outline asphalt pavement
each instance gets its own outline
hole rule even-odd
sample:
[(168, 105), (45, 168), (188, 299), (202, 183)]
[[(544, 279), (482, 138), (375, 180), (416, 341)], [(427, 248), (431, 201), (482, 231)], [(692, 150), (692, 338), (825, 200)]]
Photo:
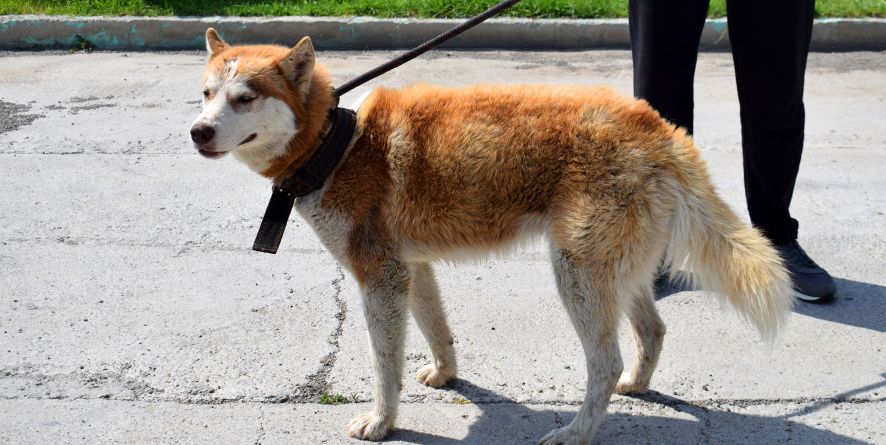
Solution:
[[(354, 280), (338, 267), (307, 225), (294, 214), (277, 256), (250, 251), (269, 193), (268, 183), (231, 158), (213, 161), (199, 156), (189, 143), (188, 128), (199, 111), (203, 53), (96, 53), (1, 53), (0, 62), (0, 443), (259, 443), (318, 444), (359, 443), (345, 436), (348, 420), (369, 407), (371, 381), (366, 334)], [(787, 329), (771, 344), (761, 340), (748, 324), (704, 292), (671, 287), (660, 293), (657, 304), (668, 329), (664, 350), (648, 396), (614, 397), (595, 444), (711, 443), (886, 444), (886, 131), (886, 52), (811, 53), (806, 82), (806, 147), (791, 211), (800, 222), (800, 244), (838, 279), (839, 297), (830, 306), (798, 305)], [(418, 330), (410, 324), (400, 418), (389, 444), (529, 444), (573, 417), (584, 394), (585, 367), (580, 345), (559, 302), (544, 245), (534, 242), (506, 256), (471, 264), (440, 264), (436, 268), (455, 337), (460, 379), (440, 390), (423, 387), (412, 376), (430, 357)], [(395, 87), (418, 81), (460, 86), (477, 82), (607, 84), (629, 95), (631, 88), (631, 59), (627, 51), (541, 52), (438, 52), (416, 60), (371, 83)], [(696, 74), (696, 138), (722, 195), (742, 215), (746, 215), (742, 182), (739, 113), (730, 55), (703, 52)], [(395, 52), (327, 52), (318, 54), (340, 83), (392, 57)], [(630, 331), (624, 322), (620, 337), (627, 368), (634, 354)], [(342, 99), (345, 105), (372, 86), (363, 86)]]

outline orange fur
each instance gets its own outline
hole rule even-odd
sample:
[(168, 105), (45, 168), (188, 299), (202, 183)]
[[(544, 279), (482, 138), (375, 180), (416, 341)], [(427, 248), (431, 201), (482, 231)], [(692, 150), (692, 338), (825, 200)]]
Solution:
[[(395, 240), (420, 243), (443, 253), (460, 248), (488, 248), (512, 241), (526, 216), (556, 214), (568, 219), (570, 211), (581, 200), (593, 202), (596, 212), (615, 212), (619, 216), (647, 198), (643, 192), (652, 176), (668, 174), (667, 150), (671, 150), (674, 128), (668, 126), (644, 103), (625, 98), (605, 88), (575, 88), (532, 86), (506, 88), (485, 86), (457, 90), (420, 85), (397, 91), (380, 89), (367, 99), (358, 116), (363, 133), (336, 174), (323, 200), (323, 205), (346, 213), (355, 221), (372, 222)], [(574, 235), (564, 226), (556, 232), (561, 243)]]
[(255, 45), (253, 46), (231, 46), (212, 56), (205, 72), (222, 72), (226, 63), (232, 60), (238, 60), (237, 70), (239, 75), (250, 79), (250, 85), (261, 94), (277, 98), (285, 102), (293, 112), (300, 127), (296, 137), (290, 141), (285, 157), (278, 158), (261, 174), (273, 179), (284, 179), (305, 162), (319, 143), (325, 127), (327, 113), (334, 103), (330, 78), (324, 67), (319, 65), (315, 69), (309, 93), (310, 101), (305, 100), (287, 81), (279, 68), (281, 64), (290, 54), (290, 48), (272, 45)]

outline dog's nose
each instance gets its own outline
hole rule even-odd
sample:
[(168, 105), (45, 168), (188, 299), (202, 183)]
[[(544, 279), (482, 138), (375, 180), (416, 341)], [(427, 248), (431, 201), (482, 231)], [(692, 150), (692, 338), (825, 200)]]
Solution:
[(213, 139), (215, 131), (211, 126), (205, 125), (197, 125), (191, 128), (190, 133), (192, 140), (196, 143), (200, 145), (205, 145)]

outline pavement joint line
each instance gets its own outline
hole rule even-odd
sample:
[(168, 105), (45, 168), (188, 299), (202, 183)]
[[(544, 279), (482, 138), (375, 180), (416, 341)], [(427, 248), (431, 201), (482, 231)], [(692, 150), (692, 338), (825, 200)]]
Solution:
[[(803, 397), (778, 399), (707, 399), (666, 401), (650, 397), (646, 399), (621, 397), (610, 400), (609, 406), (622, 407), (659, 407), (664, 406), (672, 408), (685, 407), (707, 410), (712, 408), (729, 407), (746, 408), (760, 406), (797, 405), (819, 404), (823, 406), (832, 405), (866, 405), (886, 402), (886, 397), (866, 398)], [(252, 400), (240, 397), (205, 400), (123, 398), (78, 396), (74, 397), (60, 396), (39, 397), (35, 396), (16, 396), (0, 395), (0, 400), (9, 401), (22, 400), (57, 401), (95, 401), (154, 404), (163, 403), (181, 405), (214, 405), (235, 404), (276, 405), (282, 404), (305, 405), (327, 405), (315, 400), (297, 401), (293, 398), (284, 396), (268, 398), (264, 400)], [(518, 401), (510, 400), (494, 400), (474, 402), (467, 404), (451, 401), (434, 399), (428, 400), (424, 396), (420, 399), (401, 400), (400, 404), (406, 405), (430, 403), (456, 406), (479, 405), (563, 406), (580, 407), (582, 400), (565, 401), (557, 400), (531, 399)], [(371, 399), (360, 399), (355, 402), (347, 402), (340, 405), (373, 403)], [(792, 416), (805, 414), (807, 410), (803, 410)]]
[[(41, 396), (14, 396), (0, 393), (0, 400), (34, 399), (39, 400), (105, 400), (154, 403), (172, 403), (188, 405), (217, 405), (234, 403), (281, 404), (310, 404), (319, 402), (319, 396), (330, 389), (328, 378), (340, 348), (340, 339), (347, 313), (347, 304), (340, 294), (344, 274), (339, 266), (339, 276), (333, 281), (336, 292), (334, 298), (339, 309), (335, 316), (338, 321), (336, 328), (330, 336), (329, 341), (335, 348), (324, 358), (320, 369), (308, 377), (309, 382), (299, 386), (295, 395), (268, 396), (255, 398), (246, 396), (203, 398), (173, 397), (165, 398), (154, 396), (165, 392), (137, 379), (127, 378), (123, 373), (129, 368), (125, 366), (122, 370), (103, 373), (88, 373), (76, 372), (52, 374), (31, 371), (32, 365), (22, 365), (0, 369), (0, 380), (17, 377), (38, 380), (41, 385), (45, 385), (45, 380), (70, 378), (100, 381), (114, 380), (131, 392), (132, 397), (118, 398), (108, 393), (95, 397), (80, 395), (73, 397), (61, 395)], [(609, 405), (647, 407), (653, 406), (686, 407), (703, 409), (733, 406), (744, 408), (754, 406), (785, 405), (809, 405), (800, 414), (834, 404), (865, 404), (886, 402), (886, 395), (876, 394), (872, 397), (855, 397), (846, 393), (837, 396), (823, 397), (708, 399), (685, 400), (653, 390), (641, 396), (615, 396)], [(497, 405), (502, 404), (580, 406), (583, 400), (541, 399), (526, 399), (514, 400), (504, 396), (473, 401), (467, 398), (474, 405)], [(403, 404), (439, 403), (453, 405), (462, 405), (457, 400), (443, 400), (428, 394), (400, 398)], [(459, 385), (458, 381), (445, 389), (447, 393), (458, 393)], [(880, 388), (881, 384), (866, 385), (865, 390)], [(355, 399), (352, 403), (367, 403), (368, 399)]]

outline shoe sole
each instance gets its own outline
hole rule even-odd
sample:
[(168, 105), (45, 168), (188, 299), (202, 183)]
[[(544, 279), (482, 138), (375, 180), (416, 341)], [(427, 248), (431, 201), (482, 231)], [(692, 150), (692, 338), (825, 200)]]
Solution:
[(804, 294), (796, 290), (793, 290), (794, 297), (805, 302), (817, 304), (823, 304), (831, 302), (834, 298), (834, 294), (827, 294), (821, 297), (816, 297)]

